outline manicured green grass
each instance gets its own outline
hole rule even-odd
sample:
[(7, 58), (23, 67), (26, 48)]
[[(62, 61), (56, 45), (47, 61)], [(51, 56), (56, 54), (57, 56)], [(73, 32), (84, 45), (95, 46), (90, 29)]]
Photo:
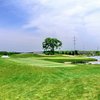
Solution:
[(24, 64), (25, 65), (29, 65), (41, 67), (73, 67), (77, 65), (72, 64), (67, 64), (54, 62), (48, 61), (43, 60), (43, 58), (39, 59), (41, 58), (37, 58), (33, 57), (34, 58), (30, 57), (32, 58), (18, 58), (14, 59), (16, 58), (10, 59), (8, 60), (12, 61)]
[(87, 63), (91, 61), (98, 61), (96, 59), (87, 57), (85, 56), (81, 57), (83, 56), (59, 56), (61, 57), (57, 56), (53, 56), (55, 57), (43, 57), (42, 56), (43, 60), (54, 62), (61, 63), (70, 62), (74, 64), (83, 63)]
[[(24, 54), (23, 57), (16, 57), (18, 58), (13, 57), (9, 59), (0, 59), (0, 100), (100, 100), (100, 65), (90, 65), (80, 64), (76, 65), (70, 64), (66, 64), (48, 61), (42, 60), (47, 57), (39, 57), (33, 56), (35, 57), (29, 56), (24, 58)], [(51, 59), (55, 58), (52, 55)], [(63, 57), (59, 57), (57, 58), (62, 58), (63, 60)], [(50, 57), (47, 56), (48, 60)]]
[(91, 61), (96, 61), (96, 59), (90, 58), (78, 57), (71, 58), (67, 57), (66, 58), (65, 57), (61, 58), (49, 58), (43, 59), (49, 61), (62, 63), (66, 62), (77, 63), (83, 63), (81, 62), (85, 63)]
[(16, 58), (22, 58), (35, 57), (42, 57), (42, 55), (31, 53), (23, 53), (19, 54), (15, 54), (11, 55), (11, 57)]

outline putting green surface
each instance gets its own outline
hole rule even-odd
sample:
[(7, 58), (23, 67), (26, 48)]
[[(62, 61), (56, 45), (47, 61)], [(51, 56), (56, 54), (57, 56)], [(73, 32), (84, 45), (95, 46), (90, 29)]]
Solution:
[[(100, 65), (90, 65), (80, 64), (76, 65), (70, 64), (66, 64), (48, 61), (42, 60), (45, 58), (41, 57), (33, 57), (21, 58), (16, 57), (18, 58), (2, 59), (0, 59), (0, 100), (100, 100)], [(46, 57), (49, 58), (51, 57)]]

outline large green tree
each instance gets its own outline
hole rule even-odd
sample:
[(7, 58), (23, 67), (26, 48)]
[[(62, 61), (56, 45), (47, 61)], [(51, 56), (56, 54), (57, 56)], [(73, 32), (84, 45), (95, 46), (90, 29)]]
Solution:
[(46, 38), (42, 44), (44, 51), (46, 54), (48, 51), (48, 54), (54, 54), (55, 53), (55, 49), (57, 49), (62, 46), (62, 42), (59, 40), (55, 38)]

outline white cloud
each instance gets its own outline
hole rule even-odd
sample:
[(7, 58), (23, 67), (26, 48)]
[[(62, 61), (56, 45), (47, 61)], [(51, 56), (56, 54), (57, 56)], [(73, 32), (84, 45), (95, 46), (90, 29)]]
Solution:
[[(33, 27), (35, 26), (40, 27), (39, 24), (41, 25), (42, 23), (42, 26), (46, 24), (47, 26), (46, 28), (51, 25), (51, 27), (54, 23), (55, 27), (57, 27), (57, 25), (55, 25), (57, 22), (57, 24), (61, 24), (61, 25), (65, 24), (64, 21), (65, 21), (67, 25), (68, 22), (68, 24), (72, 22), (73, 18), (74, 16), (74, 18), (76, 17), (78, 19), (76, 16), (82, 17), (82, 18), (87, 16), (83, 16), (86, 14), (90, 11), (91, 11), (91, 8), (93, 11), (92, 5), (96, 5), (94, 6), (95, 8), (97, 4), (99, 4), (94, 1), (92, 1), (90, 2), (90, 0), (88, 0), (89, 2), (87, 3), (88, 2), (84, 2), (84, 5), (82, 1), (81, 2), (78, 0), (74, 1), (76, 0), (61, 0), (63, 1), (54, 0), (50, 1), (52, 0), (40, 0), (40, 3), (38, 4), (43, 4), (43, 6), (47, 8), (50, 11), (46, 12), (43, 12), (38, 15), (35, 19), (33, 18), (34, 14), (34, 13), (31, 12), (31, 16), (33, 16), (29, 19), (28, 20), (27, 25), (26, 23), (25, 28), (28, 28), (33, 26)], [(31, 6), (33, 9), (34, 7), (33, 5), (33, 7)], [(38, 13), (38, 8), (37, 11)], [(86, 1), (88, 1), (86, 0), (84, 0)], [(31, 10), (32, 12), (32, 9)], [(77, 24), (77, 21), (76, 22)]]
[[(83, 36), (86, 37), (82, 34), (87, 34), (88, 37), (85, 38), (87, 42), (89, 38), (90, 39), (93, 39), (93, 37), (95, 38), (93, 42), (91, 43), (89, 43), (89, 45), (96, 41), (98, 37), (99, 36), (100, 36), (99, 32), (100, 32), (99, 28), (100, 26), (99, 21), (100, 23), (99, 17), (100, 19), (100, 11), (97, 10), (100, 9), (100, 1), (98, 0), (64, 0), (37, 0), (37, 7), (35, 10), (36, 10), (42, 13), (37, 14), (39, 15), (35, 18), (33, 18), (33, 17), (35, 13), (32, 13), (33, 9), (34, 11), (34, 4), (33, 6), (31, 5), (31, 16), (33, 16), (29, 18), (27, 24), (26, 23), (23, 27), (26, 29), (28, 28), (37, 27), (39, 29), (42, 34), (42, 35), (46, 35), (47, 32), (48, 34), (49, 32), (48, 37), (50, 33), (53, 37), (54, 36), (60, 38), (66, 43), (66, 42), (70, 42), (69, 44), (71, 43), (73, 35), (75, 35), (79, 38), (83, 38)], [(38, 5), (41, 5), (40, 10), (38, 9)], [(32, 4), (35, 3), (31, 0), (30, 3)], [(68, 40), (64, 39), (64, 37), (69, 38)], [(41, 9), (44, 7), (46, 9)], [(46, 11), (44, 10), (47, 9)], [(87, 33), (84, 33), (85, 32)], [(54, 34), (56, 35), (53, 35)]]

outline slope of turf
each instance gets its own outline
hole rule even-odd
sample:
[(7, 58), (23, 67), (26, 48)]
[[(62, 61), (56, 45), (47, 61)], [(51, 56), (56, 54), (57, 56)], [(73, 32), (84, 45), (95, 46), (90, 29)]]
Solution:
[(17, 58), (22, 58), (35, 57), (42, 57), (42, 55), (31, 53), (22, 53), (20, 54), (14, 54), (10, 57)]
[(29, 58), (19, 58), (13, 59), (15, 58), (11, 59), (8, 60), (20, 63), (27, 65), (29, 65), (41, 67), (74, 67), (77, 65), (71, 64), (67, 64), (54, 62), (46, 61), (41, 58), (42, 59), (38, 58), (32, 57), (34, 58), (31, 57)]
[[(87, 65), (81, 64), (83, 65), (76, 65), (73, 67), (68, 66), (70, 65), (64, 65), (67, 67), (56, 67), (59, 66), (65, 66), (63, 65), (59, 65), (60, 63), (51, 62), (47, 61), (43, 61), (43, 59), (39, 57), (34, 57), (32, 58), (16, 58), (4, 59), (0, 59), (0, 100), (100, 100), (100, 65)], [(54, 66), (53, 65), (55, 64), (54, 68), (50, 66)]]

